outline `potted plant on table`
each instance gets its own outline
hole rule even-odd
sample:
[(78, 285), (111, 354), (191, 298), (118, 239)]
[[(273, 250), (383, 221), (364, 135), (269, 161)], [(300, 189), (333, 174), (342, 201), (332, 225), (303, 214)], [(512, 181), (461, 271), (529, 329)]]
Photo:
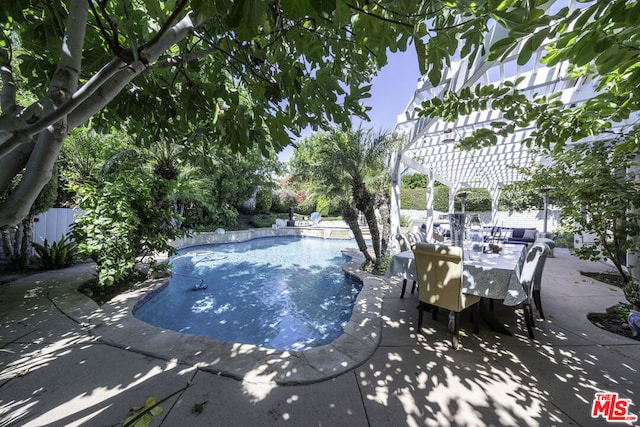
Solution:
[(624, 293), (627, 300), (631, 305), (632, 307), (629, 313), (628, 322), (630, 326), (634, 336), (640, 336), (640, 283), (633, 280), (630, 280), (624, 289)]

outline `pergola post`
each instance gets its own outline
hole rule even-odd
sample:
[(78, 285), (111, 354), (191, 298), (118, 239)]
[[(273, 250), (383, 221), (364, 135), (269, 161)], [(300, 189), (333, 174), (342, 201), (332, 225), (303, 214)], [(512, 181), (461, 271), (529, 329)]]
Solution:
[(450, 186), (449, 189), (449, 203), (448, 212), (450, 213), (454, 213), (455, 211), (455, 198), (457, 192), (460, 188), (459, 184), (455, 186)]
[(397, 248), (397, 243), (395, 236), (400, 233), (400, 211), (401, 207), (400, 196), (400, 188), (401, 178), (400, 174), (401, 168), (401, 153), (395, 152), (391, 161), (393, 165), (391, 176), (391, 203), (390, 210), (391, 232), (391, 241), (394, 242), (393, 246)]
[(491, 197), (491, 204), (492, 202), (491, 211), (491, 225), (497, 225), (497, 217), (499, 206), (498, 204), (502, 189), (503, 188), (498, 186), (488, 189)]
[(545, 236), (546, 237), (548, 226), (548, 210), (549, 194), (550, 188), (547, 187), (543, 188), (538, 189), (538, 190), (540, 194), (543, 199), (544, 208), (543, 227), (543, 232)]
[(460, 199), (461, 205), (461, 212), (464, 213), (465, 213), (465, 203), (467, 196), (467, 192), (459, 192), (461, 193), (457, 193), (457, 197)]
[(426, 230), (425, 230), (428, 243), (429, 242), (433, 242), (433, 228), (434, 222), (433, 218), (434, 212), (433, 208), (434, 206), (434, 179), (433, 172), (429, 172), (428, 174), (425, 174), (427, 180), (426, 191)]

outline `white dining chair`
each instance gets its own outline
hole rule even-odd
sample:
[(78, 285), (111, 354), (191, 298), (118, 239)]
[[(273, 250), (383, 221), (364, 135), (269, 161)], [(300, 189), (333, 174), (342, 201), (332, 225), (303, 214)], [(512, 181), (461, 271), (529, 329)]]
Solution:
[(552, 257), (552, 253), (555, 246), (553, 241), (550, 239), (538, 239), (534, 244), (540, 243), (546, 245), (549, 249), (548, 253), (544, 254), (541, 260), (538, 264), (534, 274), (533, 300), (539, 313), (539, 317), (543, 320), (545, 320), (544, 314), (541, 301), (541, 293), (542, 277), (545, 264), (547, 257)]
[(528, 251), (524, 265), (520, 274), (520, 283), (527, 294), (527, 298), (523, 303), (524, 318), (529, 338), (534, 340), (534, 334), (533, 329), (535, 325), (533, 313), (531, 307), (531, 303), (534, 296), (536, 276), (538, 273), (541, 277), (546, 257), (549, 252), (548, 246), (542, 243), (535, 243)]
[[(396, 238), (398, 242), (400, 251), (402, 252), (406, 251), (411, 250), (414, 245), (415, 247), (415, 242), (408, 235), (402, 234), (397, 234)], [(405, 277), (403, 280), (401, 295), (401, 298), (404, 298), (407, 283), (407, 279)], [(411, 294), (414, 294), (416, 287), (416, 281), (413, 281), (411, 290)]]

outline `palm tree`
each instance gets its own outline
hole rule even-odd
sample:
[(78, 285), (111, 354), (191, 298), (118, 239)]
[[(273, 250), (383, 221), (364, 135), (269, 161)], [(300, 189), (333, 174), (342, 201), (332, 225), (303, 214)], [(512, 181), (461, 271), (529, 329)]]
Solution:
[[(396, 140), (385, 133), (376, 133), (372, 130), (360, 128), (353, 130), (344, 131), (334, 128), (330, 133), (319, 135), (316, 141), (312, 142), (313, 160), (310, 173), (314, 177), (318, 187), (335, 197), (341, 197), (343, 218), (352, 231), (367, 261), (378, 267), (387, 249), (390, 231), (390, 226), (384, 226), (382, 236), (379, 229), (376, 214), (376, 208), (380, 209), (382, 220), (389, 221), (388, 205), (385, 201), (389, 199), (389, 180), (386, 162)], [(357, 211), (361, 211), (367, 222), (372, 242), (373, 258), (368, 252), (358, 221)]]

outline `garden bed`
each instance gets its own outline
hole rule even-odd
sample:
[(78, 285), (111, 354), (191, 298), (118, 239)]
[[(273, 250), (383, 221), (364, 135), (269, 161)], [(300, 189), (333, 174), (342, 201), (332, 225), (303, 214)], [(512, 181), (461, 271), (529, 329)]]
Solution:
[[(605, 313), (589, 313), (587, 317), (594, 325), (609, 332), (636, 340), (640, 341), (640, 337), (634, 337), (627, 321), (628, 314), (631, 307), (629, 303), (625, 302), (621, 302), (606, 309)], [(616, 274), (602, 273), (595, 273), (581, 272), (581, 274), (594, 279), (623, 289), (625, 285), (620, 275)]]

